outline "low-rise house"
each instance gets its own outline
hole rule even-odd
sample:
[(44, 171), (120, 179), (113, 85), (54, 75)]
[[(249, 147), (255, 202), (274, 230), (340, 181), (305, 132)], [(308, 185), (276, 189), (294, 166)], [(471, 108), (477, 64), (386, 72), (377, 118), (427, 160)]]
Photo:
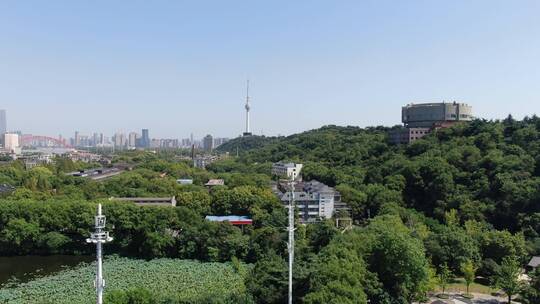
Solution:
[(223, 179), (211, 179), (204, 185), (209, 187), (218, 186), (224, 186), (225, 184)]
[(16, 190), (16, 188), (8, 184), (0, 184), (0, 196), (6, 196), (10, 194), (14, 191)]
[(527, 270), (529, 271), (533, 271), (538, 268), (540, 267), (540, 256), (534, 256), (527, 265)]
[(177, 183), (181, 185), (188, 185), (193, 184), (193, 179), (177, 179)]
[(252, 225), (252, 219), (251, 219), (246, 216), (242, 216), (231, 215), (227, 216), (206, 216), (205, 219), (209, 221), (216, 222), (228, 222), (236, 226)]

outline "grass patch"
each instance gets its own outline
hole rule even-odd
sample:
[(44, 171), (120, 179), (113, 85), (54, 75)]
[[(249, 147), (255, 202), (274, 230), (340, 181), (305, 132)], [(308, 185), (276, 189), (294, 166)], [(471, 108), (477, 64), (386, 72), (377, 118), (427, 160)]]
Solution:
[[(463, 278), (455, 278), (446, 286), (445, 291), (446, 292), (465, 294), (467, 289), (465, 281)], [(491, 294), (497, 291), (489, 286), (475, 282), (470, 285), (469, 290), (470, 293)], [(440, 288), (436, 291), (442, 291)]]

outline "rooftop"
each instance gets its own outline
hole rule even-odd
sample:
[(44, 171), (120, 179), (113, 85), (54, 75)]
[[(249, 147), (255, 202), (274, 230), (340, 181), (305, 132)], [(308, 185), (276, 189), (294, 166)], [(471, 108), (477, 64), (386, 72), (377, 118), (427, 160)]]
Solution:
[[(307, 182), (295, 182), (295, 192), (300, 193), (300, 192), (313, 193), (334, 193), (337, 191), (333, 188), (328, 186), (321, 182), (314, 180)], [(282, 181), (277, 185), (276, 190), (279, 189), (282, 194), (286, 196), (290, 189), (288, 182)]]
[(534, 268), (538, 268), (540, 265), (540, 256), (534, 256), (529, 263), (528, 266)]
[(224, 184), (224, 180), (222, 179), (211, 179), (204, 185), (209, 186), (223, 186)]
[(209, 221), (216, 222), (229, 222), (234, 225), (251, 225), (253, 220), (246, 216), (228, 215), (230, 216), (206, 216), (205, 219)]
[(439, 106), (445, 104), (462, 105), (469, 106), (465, 103), (459, 102), (456, 101), (450, 102), (441, 101), (443, 102), (437, 102), (419, 103), (410, 103), (405, 106), (408, 107), (417, 107), (434, 106)]
[(132, 202), (138, 205), (159, 206), (176, 206), (177, 201), (176, 200), (174, 196), (172, 197), (131, 197), (115, 198), (113, 197), (109, 199), (111, 200), (124, 201)]
[(11, 192), (15, 190), (15, 187), (12, 186), (7, 184), (0, 184), (0, 193), (6, 193)]
[(297, 164), (289, 162), (289, 163), (278, 162), (273, 164), (275, 166), (282, 166), (288, 168), (292, 168), (296, 167)]

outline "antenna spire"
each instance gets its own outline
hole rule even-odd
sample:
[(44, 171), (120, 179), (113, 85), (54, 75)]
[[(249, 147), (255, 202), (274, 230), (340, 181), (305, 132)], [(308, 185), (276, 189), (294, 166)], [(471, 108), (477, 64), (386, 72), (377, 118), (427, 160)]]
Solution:
[(247, 83), (246, 94), (246, 99), (248, 103), (249, 101), (249, 79), (247, 79)]
[(243, 136), (251, 136), (252, 134), (250, 128), (250, 106), (249, 87), (249, 79), (247, 79), (246, 96), (246, 102), (245, 106), (246, 114), (246, 129), (244, 133), (243, 132)]

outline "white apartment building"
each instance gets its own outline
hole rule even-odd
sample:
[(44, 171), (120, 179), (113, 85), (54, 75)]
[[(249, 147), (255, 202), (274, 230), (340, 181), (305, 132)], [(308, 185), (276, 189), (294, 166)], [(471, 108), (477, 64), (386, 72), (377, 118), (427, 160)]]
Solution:
[(287, 163), (277, 162), (279, 163), (274, 163), (272, 166), (272, 175), (274, 175), (289, 179), (296, 179), (299, 175), (303, 166), (302, 164), (291, 163)]
[[(342, 203), (340, 193), (333, 188), (326, 185), (318, 181), (313, 180), (308, 182), (299, 182), (295, 184), (294, 194), (295, 204), (299, 211), (299, 215), (301, 223), (311, 223), (319, 221), (323, 219), (330, 219), (338, 209), (348, 209), (347, 205)], [(288, 204), (291, 197), (291, 190), (286, 182), (275, 184), (274, 191), (282, 202), (284, 206)]]

